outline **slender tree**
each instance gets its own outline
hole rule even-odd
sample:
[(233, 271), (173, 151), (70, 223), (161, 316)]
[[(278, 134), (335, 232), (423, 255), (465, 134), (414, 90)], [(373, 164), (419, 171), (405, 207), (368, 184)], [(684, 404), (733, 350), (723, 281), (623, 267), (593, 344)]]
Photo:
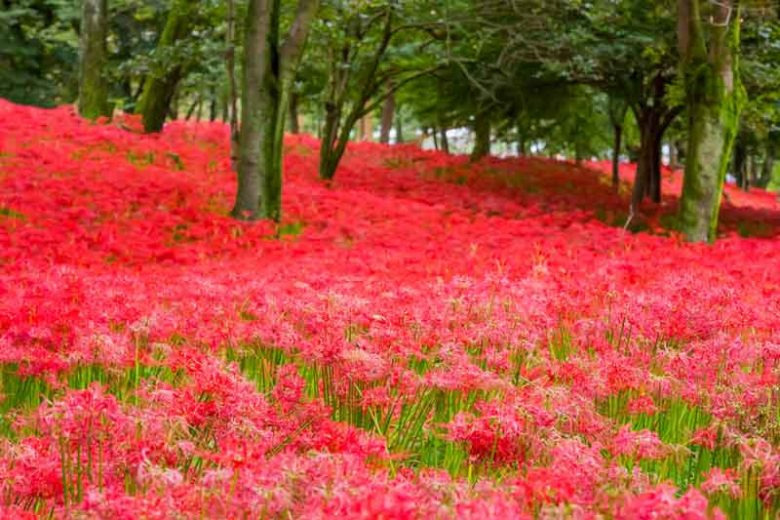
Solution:
[(82, 8), (80, 44), (79, 88), (78, 111), (84, 117), (93, 120), (100, 116), (111, 116), (111, 107), (108, 101), (108, 86), (104, 75), (107, 58), (106, 42), (107, 28), (107, 0), (84, 0)]
[(628, 108), (628, 105), (622, 97), (613, 94), (608, 97), (608, 105), (609, 117), (613, 130), (612, 166), (612, 185), (616, 190), (619, 186), (619, 170), (620, 156), (622, 141), (623, 126)]
[(237, 172), (238, 165), (239, 133), (238, 110), (238, 97), (235, 67), (235, 0), (227, 0), (227, 13), (225, 39), (225, 60), (228, 83), (227, 102), (227, 109), (229, 121), (230, 133), (230, 153), (231, 169)]
[(407, 17), (418, 16), (420, 7), (411, 2), (382, 1), (378, 2), (342, 2), (331, 16), (338, 21), (339, 30), (333, 31), (332, 24), (321, 36), (328, 70), (325, 96), (319, 174), (324, 181), (333, 178), (356, 125), (361, 119), (379, 109), (387, 98), (413, 80), (430, 73), (439, 67), (431, 51), (424, 53), (418, 51), (430, 43), (430, 38), (404, 40), (415, 35), (424, 22), (412, 23)]
[[(154, 67), (145, 80), (142, 94), (136, 112), (141, 114), (144, 126), (146, 132), (161, 132), (166, 116), (170, 109), (177, 86), (183, 75), (185, 66), (182, 59), (171, 60), (165, 59), (166, 67)], [(198, 4), (197, 0), (173, 0), (167, 18), (166, 23), (157, 45), (156, 54), (161, 57), (170, 52), (178, 41), (185, 37), (190, 29), (194, 12)]]
[(392, 92), (385, 100), (382, 108), (380, 130), (380, 137), (379, 142), (383, 144), (388, 144), (390, 140), (390, 135), (393, 124), (393, 121), (395, 113), (395, 96)]
[(476, 161), (490, 154), (491, 134), (490, 116), (486, 111), (482, 110), (475, 115), (473, 124), (473, 128), (475, 139), (473, 148), (470, 157), (470, 161)]
[(239, 137), (238, 187), (235, 203), (231, 214), (234, 218), (248, 220), (266, 218), (279, 222), (281, 215), (283, 130), (287, 117), (290, 92), (311, 25), (319, 5), (319, 0), (298, 0), (295, 18), (283, 42), (280, 37), (281, 0), (249, 0), (245, 33), (241, 123)]
[(678, 0), (678, 42), (681, 61), (680, 67), (686, 96), (688, 142), (683, 189), (679, 213), (680, 228), (689, 241), (714, 241), (723, 186), (739, 124), (739, 117), (745, 96), (740, 80), (738, 64), (740, 19), (739, 7), (731, 0), (703, 3), (698, 0)]

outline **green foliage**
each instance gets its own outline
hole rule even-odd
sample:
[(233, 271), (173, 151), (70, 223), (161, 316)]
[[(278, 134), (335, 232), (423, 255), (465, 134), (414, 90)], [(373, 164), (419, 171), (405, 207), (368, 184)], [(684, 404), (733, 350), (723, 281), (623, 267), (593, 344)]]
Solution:
[(75, 100), (77, 90), (78, 38), (74, 27), (78, 26), (80, 15), (77, 3), (64, 0), (16, 0), (7, 7), (8, 2), (2, 2), (3, 7), (0, 11), (0, 96), (18, 103), (52, 106)]

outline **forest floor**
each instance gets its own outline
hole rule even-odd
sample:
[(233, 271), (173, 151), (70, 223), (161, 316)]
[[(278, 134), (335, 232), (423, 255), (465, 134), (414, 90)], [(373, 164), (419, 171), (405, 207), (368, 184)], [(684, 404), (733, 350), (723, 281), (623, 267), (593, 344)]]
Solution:
[(286, 139), (283, 222), (246, 224), (227, 218), (235, 189), (224, 124), (171, 123), (161, 135), (139, 136), (132, 118), (100, 126), (81, 121), (66, 107), (45, 111), (0, 101), (0, 517), (155, 518), (706, 518), (775, 519), (780, 507), (780, 208), (773, 194), (727, 188), (720, 239), (713, 245), (687, 245), (670, 229), (681, 173), (664, 172), (664, 202), (624, 229), (633, 167), (625, 165), (621, 191), (610, 188), (607, 164), (574, 165), (535, 158), (468, 160), (406, 146), (352, 144), (334, 182), (327, 187), (317, 179), (317, 140), (303, 135)]

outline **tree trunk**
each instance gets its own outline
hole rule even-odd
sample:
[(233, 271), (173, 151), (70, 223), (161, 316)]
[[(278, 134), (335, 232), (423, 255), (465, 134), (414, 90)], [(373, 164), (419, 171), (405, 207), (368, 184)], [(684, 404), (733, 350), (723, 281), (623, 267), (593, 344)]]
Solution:
[(203, 99), (201, 96), (198, 100), (196, 114), (196, 121), (199, 122), (203, 119), (202, 118)]
[(775, 147), (771, 139), (767, 142), (765, 155), (761, 167), (761, 172), (759, 182), (759, 186), (766, 187), (769, 182), (770, 182), (774, 168), (775, 154)]
[(404, 143), (403, 131), (402, 118), (400, 110), (396, 109), (395, 120), (395, 133), (396, 131), (395, 142), (396, 144), (400, 144)]
[(660, 201), (660, 146), (663, 133), (661, 120), (662, 111), (649, 107), (638, 112), (637, 119), (640, 132), (640, 145), (631, 203), (632, 212), (637, 212), (643, 199), (649, 195), (655, 200)]
[[(334, 143), (338, 140), (339, 128), (339, 122), (341, 118), (341, 109), (333, 104), (326, 104), (325, 109), (325, 120), (322, 132), (322, 143)], [(338, 162), (335, 156), (338, 150), (332, 146), (325, 146), (321, 145), (319, 171), (320, 177), (324, 180), (330, 180), (334, 177)]]
[(740, 113), (745, 95), (739, 79), (738, 60), (740, 17), (739, 9), (729, 0), (709, 5), (711, 21), (705, 31), (699, 0), (678, 0), (678, 38), (688, 114), (687, 126), (688, 132), (687, 156), (679, 216), (680, 228), (688, 240), (700, 242), (715, 240), (722, 191), (733, 148)]
[(668, 145), (669, 147), (669, 166), (670, 170), (676, 170), (679, 166), (678, 149), (675, 141), (669, 141)]
[(437, 151), (441, 148), (439, 148), (438, 134), (436, 126), (432, 126), (431, 129), (431, 133), (435, 150)]
[[(371, 115), (383, 100), (383, 96), (379, 96), (374, 102), (369, 103), (384, 84), (377, 81), (377, 72), (392, 38), (393, 10), (388, 6), (384, 12), (382, 36), (365, 66), (360, 68), (360, 81), (353, 90), (348, 88), (357, 53), (350, 53), (347, 45), (347, 52), (336, 52), (333, 48), (328, 49), (330, 70), (325, 107), (325, 121), (320, 148), (320, 179), (331, 180), (345, 151), (355, 125), (362, 120), (360, 132), (364, 138), (371, 139)], [(352, 34), (360, 43), (363, 36)], [(356, 97), (349, 99), (350, 91), (355, 93)]]
[(381, 125), (379, 142), (383, 144), (388, 144), (390, 140), (390, 134), (393, 124), (395, 109), (395, 97), (392, 92), (385, 100), (382, 110), (381, 117)]
[(364, 141), (371, 142), (373, 139), (373, 119), (371, 114), (366, 114), (359, 120), (359, 140)]
[[(143, 91), (135, 112), (141, 114), (144, 126), (145, 132), (150, 133), (161, 131), (172, 102), (178, 83), (183, 76), (184, 64), (168, 65), (164, 70), (154, 70), (148, 74)], [(169, 11), (166, 23), (157, 45), (156, 53), (163, 54), (179, 40), (185, 37), (189, 29), (192, 12), (197, 5), (196, 0), (174, 0)]]
[(190, 107), (187, 111), (185, 117), (185, 121), (189, 121), (194, 113), (198, 105), (199, 101), (200, 100), (196, 98), (196, 100), (192, 103)]
[(446, 153), (449, 154), (449, 145), (447, 133), (447, 129), (442, 126), (440, 129), (440, 142), (441, 150)]
[(619, 175), (620, 155), (622, 136), (622, 125), (613, 125), (613, 133), (614, 137), (613, 141), (612, 158), (612, 186), (616, 189), (618, 188), (620, 179)]
[(81, 23), (79, 75), (79, 87), (78, 110), (81, 116), (93, 120), (101, 116), (111, 117), (111, 107), (108, 101), (108, 85), (103, 75), (107, 56), (106, 46), (107, 24), (107, 0), (83, 0)]
[(733, 172), (738, 187), (747, 190), (748, 179), (746, 163), (747, 161), (747, 150), (743, 141), (738, 134), (735, 141), (733, 156)]
[(750, 155), (748, 158), (748, 167), (749, 179), (748, 186), (752, 185), (757, 186), (759, 182), (760, 168), (760, 163), (758, 158), (754, 155)]
[(299, 96), (296, 92), (290, 95), (289, 110), (288, 116), (289, 120), (289, 128), (291, 134), (299, 134), (300, 130), (298, 118), (298, 108)]
[(217, 97), (216, 88), (211, 88), (209, 95), (209, 121), (214, 122), (217, 117)]
[(650, 181), (647, 194), (654, 203), (661, 203), (662, 175), (662, 142), (663, 128), (655, 136), (655, 141), (652, 146), (652, 157)]
[(280, 4), (279, 0), (249, 0), (245, 33), (241, 123), (239, 136), (238, 188), (234, 207), (231, 214), (234, 218), (248, 220), (264, 218), (279, 222), (281, 215), (283, 133), (288, 106), (290, 90), (310, 27), (318, 6), (318, 0), (299, 0), (296, 15), (283, 45), (279, 46)]
[(516, 141), (517, 155), (520, 156), (525, 156), (527, 152), (526, 141), (527, 141), (527, 137), (524, 131), (523, 131), (521, 123), (518, 122), (516, 127), (517, 135), (517, 143)]
[(489, 155), (491, 138), (490, 133), (490, 120), (488, 114), (483, 111), (475, 116), (474, 126), (475, 142), (470, 157), (470, 161), (477, 161), (485, 156)]
[(613, 129), (612, 171), (612, 186), (617, 190), (619, 186), (619, 159), (621, 146), (623, 126), (629, 105), (624, 97), (611, 92), (608, 98), (608, 108), (609, 116)]
[(238, 171), (239, 151), (238, 95), (235, 68), (235, 25), (236, 21), (235, 12), (235, 0), (228, 0), (227, 7), (225, 60), (226, 64), (226, 72), (228, 81), (227, 98), (225, 105), (225, 120), (229, 120), (230, 136), (230, 163), (232, 171)]

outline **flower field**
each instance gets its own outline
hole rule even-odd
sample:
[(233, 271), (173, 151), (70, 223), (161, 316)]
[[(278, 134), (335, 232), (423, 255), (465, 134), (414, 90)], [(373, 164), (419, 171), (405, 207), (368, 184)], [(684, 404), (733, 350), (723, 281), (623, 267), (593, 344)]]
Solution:
[(630, 186), (617, 193), (609, 186), (608, 164), (575, 165), (540, 159), (488, 159), (471, 166), (463, 156), (354, 142), (331, 186), (317, 180), (317, 141), (305, 135), (286, 138), (283, 224), (235, 222), (226, 216), (233, 202), (235, 179), (229, 168), (227, 128), (219, 123), (171, 123), (160, 136), (139, 135), (131, 118), (97, 126), (77, 118), (69, 107), (43, 111), (0, 101), (0, 518), (357, 518), (370, 519), (454, 518), (775, 519), (780, 511), (780, 207), (773, 194), (726, 189), (720, 239), (712, 246), (686, 244), (667, 227), (679, 194), (680, 173), (665, 172), (665, 202), (624, 229)]

